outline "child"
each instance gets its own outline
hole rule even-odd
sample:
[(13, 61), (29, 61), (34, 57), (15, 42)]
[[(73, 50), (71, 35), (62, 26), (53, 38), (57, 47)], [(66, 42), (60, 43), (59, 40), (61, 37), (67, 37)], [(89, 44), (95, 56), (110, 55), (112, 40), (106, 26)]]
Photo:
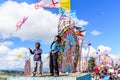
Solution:
[[(61, 38), (59, 35), (57, 35), (54, 40), (52, 44), (51, 45), (50, 50), (51, 48), (50, 57), (50, 76), (54, 76), (52, 75), (56, 76), (54, 77), (59, 76), (58, 61), (57, 63), (58, 58), (58, 54), (60, 50), (60, 46)], [(54, 71), (55, 71), (55, 72), (54, 73)]]
[(30, 62), (30, 58), (28, 58), (25, 63), (24, 72), (24, 76), (30, 76), (31, 74), (31, 67)]
[(42, 62), (41, 58), (42, 50), (40, 47), (40, 43), (38, 41), (35, 45), (36, 49), (33, 50), (33, 51), (29, 48), (30, 53), (35, 55), (33, 57), (34, 63), (34, 67), (33, 76), (37, 75), (35, 74), (40, 75), (38, 74), (42, 75)]

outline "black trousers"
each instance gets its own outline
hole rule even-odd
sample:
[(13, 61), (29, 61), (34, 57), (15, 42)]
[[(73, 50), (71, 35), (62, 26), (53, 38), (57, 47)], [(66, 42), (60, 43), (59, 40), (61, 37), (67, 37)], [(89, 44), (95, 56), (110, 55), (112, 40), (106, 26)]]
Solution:
[(57, 63), (58, 57), (58, 53), (52, 54), (50, 51), (50, 66), (49, 64), (50, 68), (50, 74), (52, 75), (57, 74), (55, 75), (59, 75), (58, 62)]

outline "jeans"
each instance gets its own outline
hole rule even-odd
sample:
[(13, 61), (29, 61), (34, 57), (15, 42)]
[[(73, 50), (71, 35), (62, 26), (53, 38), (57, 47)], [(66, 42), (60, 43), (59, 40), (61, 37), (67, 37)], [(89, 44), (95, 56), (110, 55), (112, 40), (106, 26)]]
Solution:
[(50, 69), (50, 74), (52, 75), (57, 74), (55, 75), (59, 75), (58, 62), (57, 63), (58, 57), (58, 53), (53, 53), (55, 54), (50, 53), (50, 65), (49, 63)]
[(43, 65), (42, 61), (34, 61), (34, 71), (33, 72), (38, 74), (42, 74), (42, 63)]

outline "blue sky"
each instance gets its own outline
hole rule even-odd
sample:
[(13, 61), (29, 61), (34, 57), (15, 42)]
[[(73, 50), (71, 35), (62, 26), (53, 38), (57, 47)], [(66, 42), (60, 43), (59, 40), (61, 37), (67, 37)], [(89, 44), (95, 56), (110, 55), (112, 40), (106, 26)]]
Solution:
[[(72, 0), (72, 9), (75, 9), (77, 12), (77, 16), (79, 19), (83, 19), (88, 21), (89, 24), (86, 26), (87, 32), (87, 34), (86, 39), (91, 41), (93, 46), (96, 47), (99, 45), (103, 44), (104, 45), (108, 46), (112, 48), (112, 52), (110, 53), (120, 53), (119, 47), (120, 43), (119, 44), (120, 39), (119, 37), (120, 31), (119, 33), (120, 27), (119, 28), (120, 24), (120, 8), (119, 10), (120, 6), (120, 1), (118, 0), (91, 0), (93, 1), (85, 0), (80, 0), (74, 1)], [(94, 36), (89, 33), (93, 30), (96, 30), (101, 32), (102, 34), (98, 36)]]
[[(116, 53), (116, 54), (120, 53), (120, 46), (119, 48), (120, 42), (119, 44), (120, 38), (119, 39), (120, 30), (119, 32), (120, 28), (120, 10), (120, 0), (91, 0), (93, 1), (87, 0), (71, 0), (71, 8), (72, 10), (76, 10), (77, 17), (80, 19), (82, 19), (88, 21), (88, 25), (84, 27), (87, 31), (86, 40), (92, 41), (91, 42), (93, 47), (97, 48), (97, 46), (102, 45), (108, 46), (111, 47), (112, 50), (111, 53)], [(21, 41), (21, 39), (13, 37), (12, 37), (8, 40), (14, 42), (14, 45), (10, 46), (11, 49), (13, 49), (17, 47), (29, 47), (34, 48), (34, 43), (38, 41), (42, 42), (40, 41), (42, 40), (29, 40)], [(29, 4), (32, 4), (39, 0), (12, 0), (19, 3), (26, 2)], [(44, 44), (43, 42), (42, 46), (44, 53), (48, 53), (49, 52), (49, 48), (50, 44)], [(95, 30), (101, 33), (100, 35), (95, 36), (90, 33), (94, 30)], [(53, 13), (57, 13), (59, 11), (56, 9), (50, 9)], [(8, 0), (0, 0), (0, 4), (4, 3), (4, 2)]]
[[(85, 27), (87, 31), (87, 33), (86, 40), (90, 40), (91, 41), (93, 46), (96, 47), (99, 45), (103, 44), (104, 45), (108, 46), (112, 48), (112, 53), (120, 53), (119, 48), (120, 50), (119, 44), (120, 46), (120, 40), (119, 36), (120, 32), (119, 33), (120, 27), (119, 28), (120, 22), (120, 8), (119, 10), (120, 4), (119, 6), (120, 2), (119, 0), (91, 0), (93, 1), (85, 0), (75, 0), (77, 1), (71, 0), (71, 8), (72, 10), (76, 10), (77, 17), (80, 19), (84, 19), (84, 20), (88, 21), (89, 24)], [(18, 40), (20, 42), (18, 46), (18, 44), (15, 46), (11, 46), (11, 48), (19, 47), (23, 46), (30, 47), (28, 46), (33, 46), (33, 43), (37, 41), (30, 41), (32, 40), (26, 41), (21, 42), (20, 39), (16, 38), (17, 39), (11, 38), (10, 40), (14, 41), (15, 44)], [(30, 4), (34, 3), (39, 0), (12, 0), (15, 1), (19, 3), (26, 2), (29, 4)], [(98, 36), (94, 36), (90, 34), (92, 30), (96, 30), (102, 33)], [(50, 11), (54, 12), (54, 13), (56, 12), (57, 14), (57, 9), (51, 9)], [(8, 0), (0, 0), (0, 4), (4, 3), (4, 2)], [(30, 43), (30, 45), (28, 45), (26, 44)], [(43, 48), (45, 48), (44, 46)]]

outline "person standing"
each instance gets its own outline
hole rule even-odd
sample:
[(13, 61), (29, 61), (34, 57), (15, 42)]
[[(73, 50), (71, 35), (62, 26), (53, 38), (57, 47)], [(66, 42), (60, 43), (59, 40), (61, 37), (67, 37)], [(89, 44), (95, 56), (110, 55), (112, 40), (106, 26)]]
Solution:
[(24, 76), (30, 76), (31, 74), (31, 68), (30, 57), (25, 61), (24, 72)]
[(93, 70), (95, 73), (96, 79), (99, 75), (99, 70), (97, 65), (96, 65)]
[(40, 43), (38, 41), (35, 45), (36, 49), (33, 50), (33, 51), (29, 48), (30, 53), (34, 55), (33, 57), (34, 63), (34, 67), (33, 76), (43, 75), (42, 74), (42, 62), (41, 58), (42, 50), (40, 47)]
[(55, 76), (55, 77), (59, 76), (58, 62), (58, 54), (60, 51), (60, 46), (61, 38), (58, 34), (57, 36), (55, 36), (54, 40), (51, 45), (50, 50), (51, 48), (50, 55), (50, 66), (49, 64), (50, 70), (50, 76)]

